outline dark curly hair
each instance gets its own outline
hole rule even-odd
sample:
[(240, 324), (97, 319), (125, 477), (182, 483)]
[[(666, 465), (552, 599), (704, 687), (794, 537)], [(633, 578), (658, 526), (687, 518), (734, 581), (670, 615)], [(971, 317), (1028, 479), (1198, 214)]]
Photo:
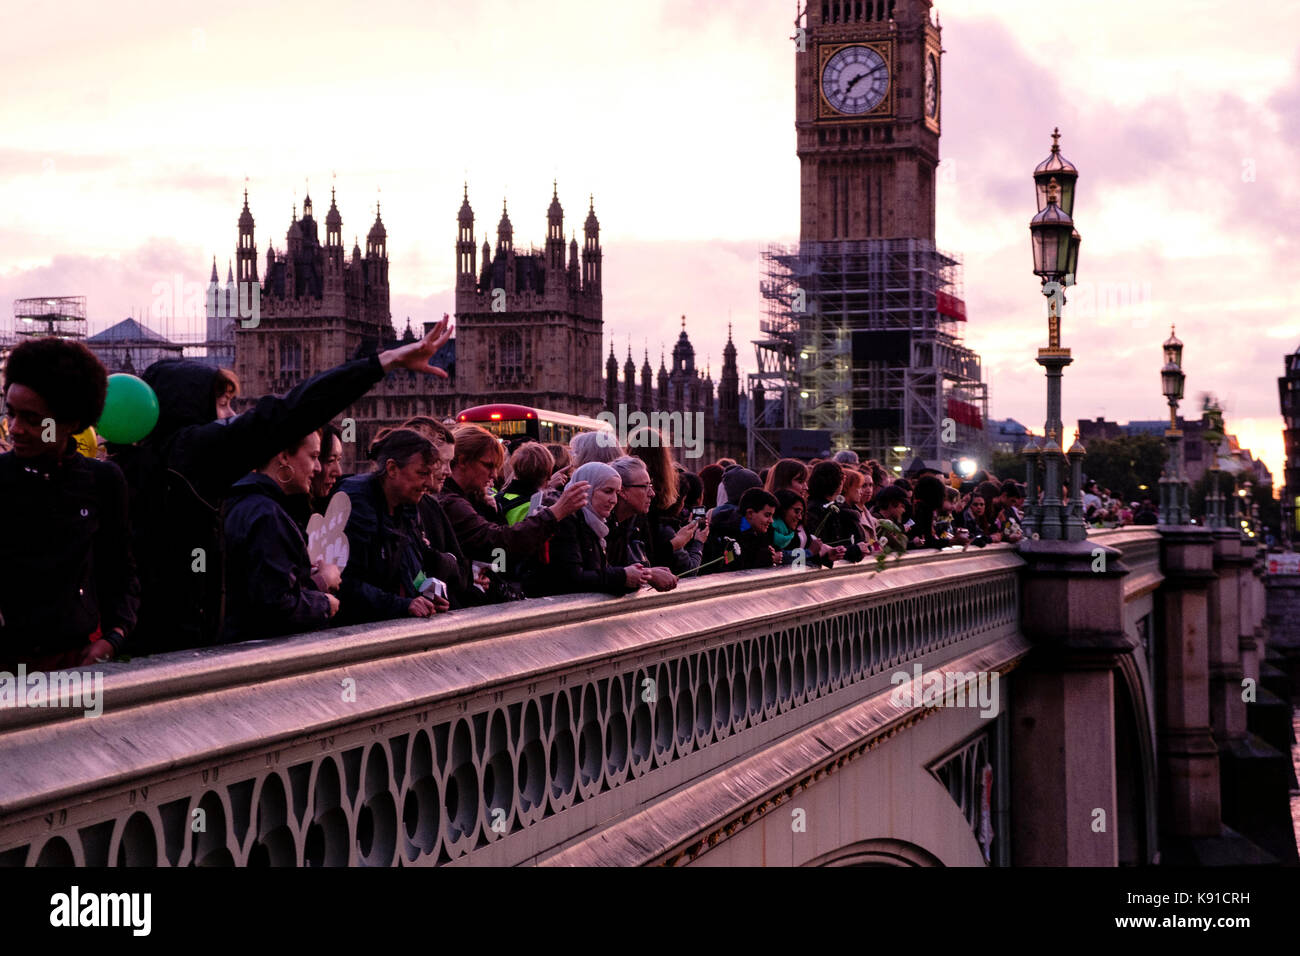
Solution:
[(55, 421), (61, 424), (74, 424), (78, 432), (96, 423), (102, 415), (106, 396), (108, 375), (104, 366), (91, 350), (79, 342), (51, 337), (26, 341), (14, 348), (5, 365), (5, 389), (14, 384), (20, 384), (32, 390), (46, 402)]

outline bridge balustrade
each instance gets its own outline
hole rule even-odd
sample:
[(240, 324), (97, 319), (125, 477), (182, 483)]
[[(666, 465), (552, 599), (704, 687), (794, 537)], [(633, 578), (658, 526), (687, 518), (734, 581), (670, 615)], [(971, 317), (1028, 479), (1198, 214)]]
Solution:
[[(873, 563), (832, 569), (750, 571), (686, 580), (674, 591), (619, 598), (577, 595), (460, 611), (453, 614), (103, 665), (103, 715), (33, 707), (0, 710), (0, 865), (391, 865), (676, 862), (698, 834), (749, 822), (769, 807), (773, 780), (718, 774), (719, 769), (891, 689), (890, 674), (986, 653), (990, 662), (1005, 661), (1029, 647), (1019, 634), (1021, 558), (1010, 545), (994, 545), (979, 551), (910, 554), (878, 571)], [(853, 746), (817, 740), (788, 772), (789, 781), (841, 764), (918, 718), (911, 710), (884, 708), (852, 729)], [(726, 782), (714, 803), (701, 802), (643, 829), (624, 827), (618, 842), (600, 835), (695, 781), (713, 776)]]

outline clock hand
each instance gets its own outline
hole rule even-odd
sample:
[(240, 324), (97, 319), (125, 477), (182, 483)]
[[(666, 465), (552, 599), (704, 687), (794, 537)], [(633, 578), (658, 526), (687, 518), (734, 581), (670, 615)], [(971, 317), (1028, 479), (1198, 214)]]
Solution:
[(862, 73), (850, 80), (845, 90), (846, 94), (852, 91), (853, 87), (861, 80), (870, 74)]

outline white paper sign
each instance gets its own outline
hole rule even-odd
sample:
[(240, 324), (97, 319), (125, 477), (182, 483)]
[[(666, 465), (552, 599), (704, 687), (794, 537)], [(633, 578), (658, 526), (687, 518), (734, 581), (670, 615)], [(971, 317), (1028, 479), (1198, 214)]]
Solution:
[(1288, 575), (1300, 574), (1300, 553), (1273, 553), (1267, 555), (1267, 573), (1271, 575), (1283, 574)]
[(344, 532), (351, 513), (351, 503), (347, 493), (339, 492), (332, 497), (325, 515), (314, 514), (309, 520), (307, 527), (307, 544), (309, 556), (314, 566), (333, 564), (343, 570), (349, 557), (349, 544)]

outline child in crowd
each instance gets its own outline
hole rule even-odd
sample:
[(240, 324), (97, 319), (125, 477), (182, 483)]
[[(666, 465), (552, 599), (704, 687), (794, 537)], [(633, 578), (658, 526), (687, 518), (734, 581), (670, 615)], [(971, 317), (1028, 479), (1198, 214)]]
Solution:
[(554, 457), (545, 445), (534, 442), (528, 442), (517, 447), (509, 459), (509, 466), (512, 477), (508, 483), (496, 496), (497, 504), (507, 525), (513, 526), (534, 510), (541, 507), (541, 492), (544, 484), (548, 482), (554, 469)]

